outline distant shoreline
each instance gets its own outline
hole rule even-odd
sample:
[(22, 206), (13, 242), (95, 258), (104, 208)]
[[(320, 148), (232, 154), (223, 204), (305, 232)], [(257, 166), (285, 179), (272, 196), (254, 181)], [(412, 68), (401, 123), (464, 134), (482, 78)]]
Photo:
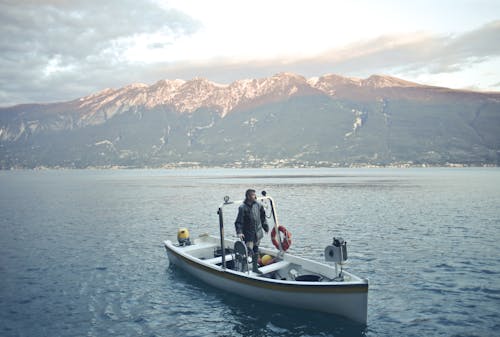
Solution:
[(29, 170), (116, 170), (177, 170), (181, 169), (190, 170), (219, 169), (331, 169), (335, 168), (342, 169), (371, 169), (396, 168), (400, 169), (411, 168), (496, 168), (500, 167), (499, 165), (491, 164), (466, 164), (458, 163), (434, 164), (415, 164), (405, 163), (381, 165), (369, 164), (332, 165), (291, 165), (287, 166), (265, 165), (256, 166), (246, 165), (206, 165), (191, 163), (177, 163), (160, 166), (129, 166), (109, 165), (81, 167), (53, 166), (22, 167), (0, 168), (0, 171)]

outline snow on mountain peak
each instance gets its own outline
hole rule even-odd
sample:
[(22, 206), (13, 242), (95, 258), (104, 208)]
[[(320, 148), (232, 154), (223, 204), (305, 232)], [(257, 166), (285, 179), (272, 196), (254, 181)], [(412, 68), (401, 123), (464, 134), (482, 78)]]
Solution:
[(310, 86), (314, 87), (318, 82), (319, 80), (319, 77), (312, 77), (308, 79), (307, 78), (307, 82)]
[(124, 89), (138, 89), (147, 88), (148, 86), (147, 84), (141, 83), (133, 83), (131, 84), (130, 84), (124, 87)]
[(379, 88), (390, 87), (411, 87), (422, 86), (416, 83), (407, 81), (394, 77), (386, 75), (373, 75), (362, 81), (364, 86), (371, 86)]
[(272, 77), (285, 78), (292, 78), (300, 80), (304, 80), (305, 78), (302, 76), (294, 73), (288, 72), (281, 72), (276, 74)]
[(118, 113), (124, 112), (135, 106), (144, 106), (150, 108), (161, 105), (169, 106), (179, 113), (191, 113), (202, 107), (210, 107), (216, 110), (223, 117), (238, 106), (245, 106), (249, 104), (261, 104), (266, 101), (271, 101), (284, 97), (305, 94), (326, 94), (330, 96), (335, 96), (353, 87), (372, 87), (377, 88), (418, 86), (418, 84), (388, 76), (374, 75), (366, 79), (353, 78), (332, 74), (307, 79), (300, 75), (287, 72), (281, 72), (270, 77), (258, 79), (244, 79), (235, 81), (229, 84), (219, 84), (200, 77), (187, 81), (179, 79), (171, 80), (161, 80), (149, 86), (143, 83), (134, 83), (119, 89), (107, 89), (80, 99), (79, 104), (83, 114), (82, 118), (87, 119), (89, 123), (100, 123)]
[(182, 85), (187, 82), (186, 81), (181, 79), (173, 79), (175, 80), (163, 79), (165, 80), (160, 80), (151, 86), (172, 86), (177, 87)]

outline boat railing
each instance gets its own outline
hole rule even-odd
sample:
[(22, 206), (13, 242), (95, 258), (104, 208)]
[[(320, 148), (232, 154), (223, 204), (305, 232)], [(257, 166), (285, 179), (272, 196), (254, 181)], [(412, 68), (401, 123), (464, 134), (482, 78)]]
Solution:
[[(230, 201), (230, 196), (224, 196), (224, 202), (219, 205), (217, 213), (219, 217), (219, 222), (220, 238), (222, 257), (222, 268), (225, 269), (226, 267), (225, 251), (224, 236), (224, 225), (223, 210), (224, 206), (226, 206), (236, 203), (232, 201)], [(274, 222), (275, 231), (277, 236), (277, 241), (279, 245), (279, 256), (283, 256), (284, 251), (281, 245), (281, 237), (280, 232), (278, 229), (279, 225), (277, 213), (276, 209), (276, 205), (272, 197), (268, 196), (266, 192), (262, 190), (262, 196), (257, 199), (263, 203), (265, 199), (269, 202), (271, 210), (271, 214), (273, 218)], [(244, 200), (237, 202), (238, 203), (243, 203)]]

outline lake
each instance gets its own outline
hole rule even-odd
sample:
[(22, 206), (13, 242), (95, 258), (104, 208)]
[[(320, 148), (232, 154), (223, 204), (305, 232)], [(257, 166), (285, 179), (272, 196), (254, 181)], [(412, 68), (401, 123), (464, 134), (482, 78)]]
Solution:
[[(367, 336), (491, 336), (500, 329), (500, 168), (445, 168), (389, 169), (209, 169), (187, 170), (80, 170), (0, 171), (0, 336)], [(370, 280), (367, 326), (359, 326), (342, 318), (258, 303), (211, 288), (169, 265), (162, 242), (174, 238), (179, 227), (188, 227), (193, 238), (203, 233), (218, 234), (217, 208), (225, 195), (241, 201), (247, 188), (266, 191), (276, 199), (280, 221), (294, 234), (290, 253), (323, 262), (323, 249), (334, 236), (342, 236), (348, 243), (348, 262), (344, 269)], [(234, 212), (225, 210), (227, 235), (233, 235)], [(267, 237), (261, 245), (271, 247)]]

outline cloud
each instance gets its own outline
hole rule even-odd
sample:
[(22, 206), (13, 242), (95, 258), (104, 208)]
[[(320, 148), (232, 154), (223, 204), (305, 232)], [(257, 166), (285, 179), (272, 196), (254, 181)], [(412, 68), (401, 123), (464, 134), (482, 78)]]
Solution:
[[(309, 57), (290, 55), (272, 59), (236, 59), (223, 56), (207, 60), (202, 59), (175, 61), (163, 57), (165, 51), (181, 51), (189, 55), (183, 48), (192, 36), (203, 30), (201, 23), (181, 12), (152, 1), (115, 0), (105, 1), (100, 0), (74, 1), (67, 0), (23, 1), (5, 0), (0, 3), (0, 106), (32, 102), (48, 102), (74, 99), (108, 87), (119, 87), (135, 82), (153, 83), (161, 79), (204, 77), (220, 83), (229, 83), (237, 79), (266, 77), (282, 71), (293, 72), (309, 77), (330, 73), (336, 73), (349, 76), (366, 77), (375, 73), (399, 76), (409, 80), (419, 79), (422, 74), (457, 74), (493, 59), (500, 60), (500, 21), (493, 21), (477, 29), (458, 34), (440, 35), (423, 32), (386, 35), (353, 43)], [(498, 82), (498, 73), (491, 75), (489, 83), (482, 83), (476, 79), (473, 85), (486, 89), (493, 83)]]
[(428, 57), (422, 59), (421, 61), (429, 64), (429, 69), (431, 73), (455, 72), (460, 71), (477, 63), (481, 63), (493, 58), (500, 56), (500, 21), (494, 21), (476, 30), (470, 31), (458, 36), (451, 36), (436, 38), (433, 48), (429, 48), (429, 53)]
[(500, 21), (495, 21), (477, 29), (460, 35), (449, 35), (443, 36), (426, 33), (413, 33), (394, 35), (386, 35), (373, 39), (361, 41), (310, 57), (297, 59), (293, 57), (265, 60), (248, 59), (244, 60), (224, 59), (216, 59), (203, 63), (181, 62), (174, 64), (157, 64), (152, 66), (157, 74), (161, 74), (167, 78), (182, 78), (187, 79), (199, 76), (223, 83), (228, 83), (240, 78), (269, 76), (278, 72), (286, 71), (299, 73), (307, 77), (322, 75), (328, 73), (337, 73), (342, 75), (366, 77), (376, 73), (382, 73), (409, 77), (414, 78), (423, 73), (427, 74), (456, 73), (469, 68), (477, 63), (485, 62), (500, 57)]
[(369, 75), (379, 71), (392, 71), (396, 70), (403, 73), (420, 72), (424, 71), (431, 73), (456, 72), (464, 69), (475, 63), (480, 63), (500, 56), (500, 21), (495, 21), (477, 29), (460, 35), (439, 36), (423, 33), (383, 36), (372, 40), (359, 42), (341, 49), (332, 50), (328, 52), (311, 59), (298, 61), (296, 65), (302, 67), (306, 63), (315, 64), (322, 68), (327, 66), (341, 73), (352, 73), (362, 75)]
[[(192, 34), (199, 29), (200, 24), (188, 16), (176, 10), (164, 8), (153, 2), (126, 0), (102, 1), (93, 0), (79, 1), (51, 0), (53, 1), (1, 1), (0, 9), (0, 99), (16, 101), (22, 96), (27, 100), (46, 100), (46, 96), (66, 98), (81, 94), (81, 91), (71, 91), (77, 88), (90, 89), (112, 81), (102, 80), (104, 76), (121, 77), (128, 81), (129, 76), (122, 76), (119, 71), (125, 71), (127, 60), (123, 53), (136, 43), (137, 38), (154, 34), (162, 38), (163, 43), (170, 43), (184, 36)], [(72, 85), (66, 81), (83, 82), (78, 85)]]

